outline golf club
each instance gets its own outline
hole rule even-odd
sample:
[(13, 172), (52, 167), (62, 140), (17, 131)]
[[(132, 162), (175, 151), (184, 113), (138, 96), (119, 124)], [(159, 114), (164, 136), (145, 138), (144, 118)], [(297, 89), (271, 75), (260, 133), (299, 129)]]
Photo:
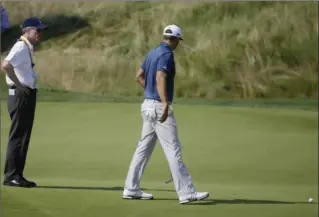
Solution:
[(172, 175), (170, 175), (170, 179), (166, 181), (165, 180), (165, 184), (168, 184), (172, 182), (173, 180)]

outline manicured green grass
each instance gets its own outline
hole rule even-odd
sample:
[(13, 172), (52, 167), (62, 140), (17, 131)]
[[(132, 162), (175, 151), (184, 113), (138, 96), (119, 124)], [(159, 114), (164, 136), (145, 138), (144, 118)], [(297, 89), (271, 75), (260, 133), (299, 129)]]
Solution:
[[(317, 112), (311, 111), (274, 109), (177, 105), (174, 107), (179, 127), (179, 134), (183, 147), (184, 160), (192, 175), (197, 189), (201, 191), (210, 191), (211, 199), (199, 205), (179, 206), (173, 184), (165, 185), (164, 181), (169, 178), (168, 165), (160, 146), (156, 147), (142, 181), (142, 187), (154, 194), (156, 201), (127, 201), (121, 199), (122, 188), (130, 161), (140, 135), (141, 123), (138, 103), (82, 103), (60, 102), (39, 102), (25, 173), (28, 178), (36, 181), (41, 187), (34, 189), (26, 189), (1, 187), (1, 214), (5, 217), (95, 217), (115, 216), (146, 217), (168, 216), (181, 217), (202, 216), (235, 217), (298, 217), (302, 216), (313, 217), (317, 216), (318, 204), (307, 204), (309, 196), (318, 201), (318, 169)], [(9, 122), (5, 104), (2, 102), (1, 119), (1, 170), (3, 167)]]

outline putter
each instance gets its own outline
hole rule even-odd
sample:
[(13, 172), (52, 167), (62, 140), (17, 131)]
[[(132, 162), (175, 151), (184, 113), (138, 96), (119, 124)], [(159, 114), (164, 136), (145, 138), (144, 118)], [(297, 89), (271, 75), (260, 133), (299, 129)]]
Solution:
[(165, 181), (165, 184), (168, 184), (172, 182), (173, 180), (172, 175), (170, 175), (171, 177), (169, 180)]

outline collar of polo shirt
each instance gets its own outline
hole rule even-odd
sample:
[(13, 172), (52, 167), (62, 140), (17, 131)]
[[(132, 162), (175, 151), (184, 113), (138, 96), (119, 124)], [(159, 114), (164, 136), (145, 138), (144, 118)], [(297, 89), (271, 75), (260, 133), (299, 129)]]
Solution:
[(23, 36), (21, 36), (20, 39), (25, 42), (26, 42), (26, 43), (31, 51), (33, 51), (33, 46), (28, 39)]
[(161, 42), (160, 45), (161, 46), (163, 46), (171, 50), (172, 50), (170, 46), (165, 42)]

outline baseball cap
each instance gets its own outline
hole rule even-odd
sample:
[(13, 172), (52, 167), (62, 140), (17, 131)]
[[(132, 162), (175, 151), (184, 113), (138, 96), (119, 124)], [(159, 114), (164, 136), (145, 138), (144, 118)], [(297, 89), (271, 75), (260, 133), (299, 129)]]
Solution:
[(47, 26), (43, 24), (39, 18), (35, 17), (29, 17), (31, 18), (27, 18), (21, 26), (22, 29), (28, 27), (34, 27), (40, 30), (43, 30), (48, 28)]
[(181, 40), (183, 40), (181, 31), (180, 27), (176, 26), (178, 25), (172, 24), (167, 26), (166, 26), (163, 31), (163, 35), (166, 36), (170, 36), (177, 37)]

